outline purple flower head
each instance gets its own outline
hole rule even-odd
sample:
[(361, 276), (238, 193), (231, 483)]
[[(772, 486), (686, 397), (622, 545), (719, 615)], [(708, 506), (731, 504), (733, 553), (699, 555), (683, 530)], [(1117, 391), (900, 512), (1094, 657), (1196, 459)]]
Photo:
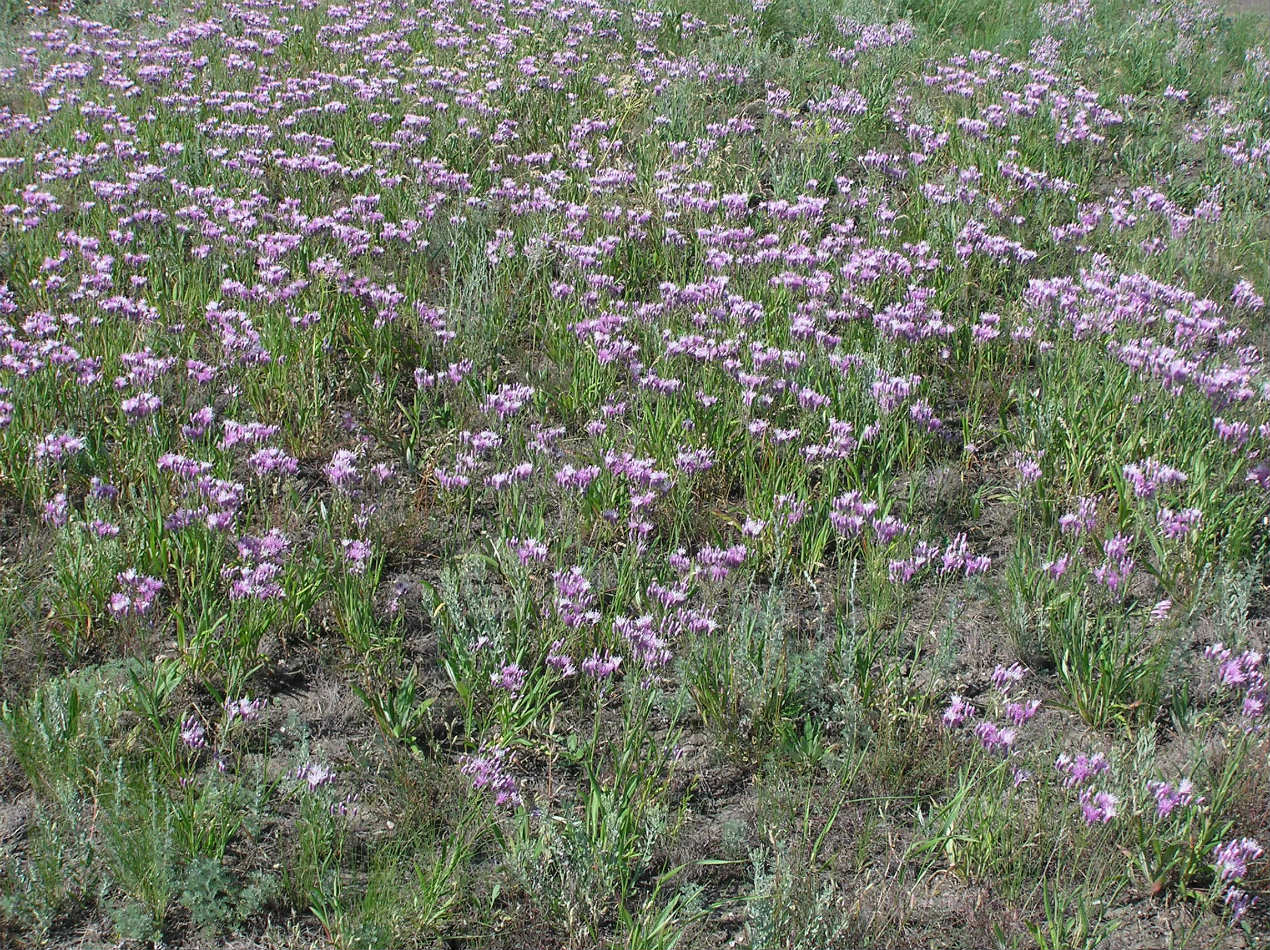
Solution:
[(240, 718), (247, 723), (255, 722), (259, 719), (261, 711), (265, 703), (264, 697), (251, 700), (245, 697), (234, 700), (226, 699), (224, 706), (228, 722), (231, 723)]
[(743, 564), (748, 555), (748, 548), (743, 544), (736, 544), (725, 549), (706, 545), (700, 548), (696, 557), (697, 564), (703, 568), (712, 580), (719, 581), (727, 577), (732, 570)]
[(830, 521), (837, 532), (846, 537), (857, 537), (867, 523), (870, 527), (874, 538), (879, 545), (885, 546), (908, 531), (908, 526), (899, 519), (889, 515), (878, 517), (880, 505), (875, 501), (865, 501), (857, 490), (833, 499)]
[(1188, 779), (1183, 779), (1176, 787), (1164, 782), (1148, 782), (1148, 788), (1155, 797), (1157, 804), (1157, 818), (1166, 818), (1179, 807), (1186, 807), (1193, 803), (1202, 804), (1204, 798), (1195, 796), (1192, 782)]
[(1223, 899), (1224, 904), (1230, 909), (1232, 924), (1238, 923), (1256, 901), (1256, 898), (1239, 888), (1232, 886), (1227, 889)]
[(102, 480), (101, 478), (94, 476), (90, 481), (89, 495), (93, 498), (105, 502), (117, 500), (120, 491), (114, 486)]
[(1219, 846), (1214, 850), (1213, 864), (1221, 881), (1236, 881), (1244, 879), (1247, 874), (1249, 863), (1262, 856), (1264, 850), (1255, 839), (1245, 837), (1238, 839), (1234, 839)]
[(1075, 510), (1066, 513), (1060, 517), (1059, 522), (1061, 533), (1078, 536), (1091, 532), (1097, 525), (1096, 499), (1088, 496), (1082, 496), (1077, 499), (1077, 506)]
[(1262, 668), (1264, 657), (1260, 652), (1248, 651), (1232, 657), (1227, 649), (1218, 670), (1219, 681), (1225, 688), (1240, 689), (1264, 687), (1265, 682)]
[(952, 694), (949, 705), (943, 713), (942, 721), (947, 728), (959, 728), (975, 716), (977, 711), (971, 702), (958, 694)]
[(508, 750), (498, 746), (487, 746), (483, 744), (477, 754), (460, 756), (460, 772), (472, 778), (474, 790), (488, 789), (495, 794), (496, 805), (514, 807), (523, 803), (515, 780), (506, 770), (505, 761), (508, 755)]
[(1138, 498), (1153, 498), (1163, 487), (1184, 484), (1188, 479), (1187, 475), (1181, 471), (1151, 458), (1147, 458), (1138, 463), (1127, 464), (1123, 468), (1123, 475)]
[(507, 487), (527, 480), (533, 472), (533, 464), (529, 462), (523, 462), (509, 470), (497, 472), (485, 478), (484, 484), (492, 488), (496, 491), (501, 491)]
[(503, 689), (513, 696), (519, 694), (524, 687), (527, 675), (527, 671), (522, 668), (516, 663), (512, 662), (501, 667), (498, 673), (491, 674), (490, 681), (492, 686)]
[(298, 460), (275, 447), (270, 446), (260, 450), (249, 457), (248, 464), (257, 475), (262, 476), (274, 473), (293, 475), (298, 472), (299, 465)]
[(1109, 823), (1117, 814), (1118, 798), (1113, 794), (1103, 791), (1095, 792), (1091, 789), (1087, 788), (1081, 791), (1079, 799), (1083, 818), (1088, 825)]
[(546, 544), (536, 539), (530, 538), (523, 539), (514, 537), (507, 539), (508, 546), (515, 553), (521, 565), (527, 565), (532, 561), (542, 562), (547, 560), (549, 552)]
[(1132, 536), (1118, 534), (1104, 542), (1103, 547), (1105, 559), (1093, 572), (1095, 579), (1113, 593), (1123, 593), (1126, 583), (1136, 567), (1136, 560), (1128, 554), (1134, 540)]
[(37, 461), (44, 461), (59, 462), (66, 458), (83, 450), (86, 444), (85, 439), (69, 433), (51, 433), (43, 438), (34, 448), (34, 456)]
[(357, 814), (357, 807), (355, 803), (356, 799), (354, 793), (350, 793), (337, 801), (330, 804), (329, 809), (330, 814), (339, 817), (349, 817)]
[(773, 515), (773, 520), (785, 527), (793, 527), (801, 521), (807, 510), (807, 503), (791, 495), (783, 494), (776, 497)]
[(1085, 753), (1077, 754), (1074, 758), (1064, 753), (1059, 755), (1055, 763), (1056, 770), (1065, 776), (1064, 783), (1065, 787), (1071, 788), (1084, 785), (1095, 776), (1109, 771), (1109, 764), (1104, 756), (1100, 752), (1088, 757)]
[(295, 774), (296, 778), (306, 783), (310, 791), (314, 791), (318, 788), (332, 783), (336, 774), (329, 766), (311, 761), (298, 768)]
[(667, 627), (674, 628), (674, 620), (670, 618), (670, 623), (664, 623), (659, 627), (655, 627), (653, 616), (645, 615), (638, 618), (621, 617), (615, 618), (613, 629), (624, 637), (630, 646), (632, 656), (647, 669), (661, 668), (670, 662), (671, 653), (664, 636)]
[(528, 403), (535, 393), (534, 388), (524, 385), (508, 384), (500, 387), (496, 392), (489, 394), (481, 404), (481, 412), (496, 414), (502, 420), (518, 412)]
[(347, 563), (349, 574), (360, 575), (364, 574), (369, 560), (373, 554), (373, 547), (369, 542), (359, 539), (342, 539), (341, 544), (343, 553)]
[(1249, 423), (1240, 421), (1229, 421), (1221, 417), (1215, 417), (1213, 421), (1215, 434), (1224, 441), (1233, 443), (1237, 446), (1241, 446), (1247, 443), (1252, 431)]
[(354, 452), (340, 449), (334, 453), (330, 462), (323, 470), (334, 488), (350, 492), (357, 484), (359, 477), (356, 465), (357, 458)]
[(990, 720), (983, 720), (977, 724), (974, 730), (976, 736), (987, 751), (996, 753), (1005, 754), (1011, 750), (1017, 737), (1017, 731), (1011, 727), (1002, 727)]
[(64, 527), (69, 523), (70, 513), (70, 506), (65, 492), (58, 492), (51, 501), (45, 503), (42, 514), (42, 520), (47, 524), (53, 527)]
[(118, 525), (99, 519), (94, 519), (88, 526), (89, 530), (96, 536), (104, 539), (117, 537), (121, 531)]
[(182, 742), (190, 749), (196, 752), (207, 747), (205, 728), (191, 715), (182, 724), (181, 736)]
[(1008, 693), (1012, 687), (1020, 682), (1030, 671), (1020, 663), (1016, 662), (1008, 667), (997, 665), (992, 675), (992, 680), (997, 689), (1004, 694)]
[(111, 612), (118, 616), (133, 614), (140, 616), (150, 611), (158, 594), (163, 588), (163, 582), (153, 577), (138, 574), (134, 569), (130, 568), (116, 575), (116, 580), (120, 589), (110, 597), (108, 606)]
[(208, 432), (215, 419), (215, 411), (212, 406), (207, 405), (191, 414), (189, 423), (182, 426), (181, 431), (185, 438), (192, 440), (200, 439)]
[(1257, 293), (1253, 284), (1245, 279), (1238, 282), (1232, 291), (1231, 300), (1235, 306), (1252, 311), (1260, 310), (1265, 307), (1265, 299)]
[(552, 644), (545, 661), (548, 666), (554, 669), (564, 678), (569, 678), (577, 674), (577, 668), (571, 656), (564, 652), (565, 640), (556, 640)]
[(602, 657), (597, 650), (582, 662), (582, 669), (585, 674), (597, 680), (607, 679), (614, 675), (622, 662), (622, 656), (606, 652)]
[(1162, 533), (1168, 539), (1182, 538), (1190, 534), (1202, 522), (1203, 512), (1197, 508), (1187, 508), (1177, 512), (1165, 506), (1158, 513), (1157, 520)]
[(596, 465), (586, 466), (580, 469), (568, 464), (564, 464), (555, 472), (555, 479), (558, 485), (579, 492), (585, 491), (588, 487), (599, 475), (601, 471), (600, 467)]
[(1070, 557), (1065, 554), (1057, 559), (1043, 562), (1041, 566), (1042, 571), (1052, 579), (1056, 581), (1065, 575), (1070, 565)]
[(1006, 705), (1005, 711), (1007, 718), (1014, 722), (1016, 726), (1021, 726), (1032, 719), (1040, 708), (1040, 700), (1036, 699), (1025, 702), (1011, 702)]
[(1042, 457), (1042, 453), (1028, 453), (1018, 452), (1013, 459), (1020, 483), (1024, 485), (1031, 485), (1036, 483), (1041, 479), (1043, 472), (1040, 462)]
[(153, 393), (144, 392), (125, 399), (121, 402), (121, 408), (128, 422), (135, 422), (153, 415), (161, 406), (161, 399)]
[(574, 566), (567, 570), (556, 571), (552, 576), (556, 589), (555, 605), (562, 621), (566, 626), (574, 629), (584, 626), (592, 626), (599, 622), (600, 617), (598, 612), (592, 609), (595, 600), (591, 584), (580, 566)]

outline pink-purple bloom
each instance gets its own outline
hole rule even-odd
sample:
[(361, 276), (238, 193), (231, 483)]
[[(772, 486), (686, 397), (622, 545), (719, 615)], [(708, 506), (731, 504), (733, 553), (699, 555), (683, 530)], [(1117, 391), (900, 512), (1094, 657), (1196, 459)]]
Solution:
[(512, 807), (520, 805), (522, 801), (517, 782), (507, 769), (509, 754), (505, 747), (482, 745), (477, 753), (460, 757), (460, 771), (471, 778), (475, 790), (488, 790), (493, 794), (497, 805)]
[(132, 567), (116, 575), (116, 579), (119, 589), (110, 597), (108, 606), (111, 612), (117, 616), (134, 615), (146, 615), (152, 608), (157, 596), (164, 586), (163, 582), (156, 578), (140, 574)]
[(1263, 849), (1255, 839), (1244, 837), (1237, 839), (1233, 839), (1218, 846), (1214, 851), (1212, 862), (1220, 880), (1225, 882), (1242, 880), (1247, 876), (1249, 864), (1264, 855)]

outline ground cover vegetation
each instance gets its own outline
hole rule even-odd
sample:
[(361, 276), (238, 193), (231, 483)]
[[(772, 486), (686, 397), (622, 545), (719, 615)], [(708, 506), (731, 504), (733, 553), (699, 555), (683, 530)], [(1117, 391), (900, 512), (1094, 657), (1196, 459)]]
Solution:
[(1267, 705), (1270, 376), (1263, 358), (1270, 287), (1270, 54), (1265, 21), (1193, 0), (639, 0), (228, 0), (26, 7), (9, 2), (0, 18), (0, 945), (685, 948), (1260, 946), (1270, 934), (1270, 714)]

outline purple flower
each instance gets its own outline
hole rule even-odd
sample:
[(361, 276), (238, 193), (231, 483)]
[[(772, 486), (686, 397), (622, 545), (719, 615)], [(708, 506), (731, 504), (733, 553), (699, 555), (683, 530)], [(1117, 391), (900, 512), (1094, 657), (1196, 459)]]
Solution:
[(94, 519), (88, 526), (89, 530), (98, 537), (104, 539), (117, 537), (120, 533), (120, 529), (118, 525), (99, 519)]
[(1256, 901), (1256, 898), (1239, 888), (1232, 886), (1227, 889), (1223, 899), (1224, 904), (1231, 910), (1231, 923), (1238, 923)]
[(163, 588), (163, 582), (153, 577), (138, 574), (134, 569), (130, 568), (116, 575), (116, 580), (121, 589), (110, 596), (109, 610), (117, 616), (132, 614), (143, 615), (150, 611), (157, 595)]
[(520, 411), (529, 401), (536, 391), (531, 387), (523, 385), (508, 384), (499, 388), (496, 392), (489, 394), (481, 404), (481, 411), (496, 414), (502, 420)]
[(527, 671), (520, 667), (517, 663), (513, 662), (503, 666), (498, 673), (491, 674), (490, 681), (492, 686), (503, 689), (513, 696), (519, 694), (525, 685)]
[(144, 392), (123, 400), (121, 406), (126, 418), (131, 422), (135, 422), (154, 414), (161, 406), (161, 399), (153, 393)]
[(500, 806), (519, 806), (522, 802), (515, 779), (507, 772), (504, 762), (509, 752), (505, 748), (497, 746), (487, 746), (483, 744), (476, 755), (464, 755), (460, 757), (460, 772), (472, 778), (473, 788), (478, 791), (487, 788), (494, 793), (496, 804)]
[(1187, 508), (1175, 513), (1171, 508), (1164, 507), (1159, 512), (1157, 520), (1162, 532), (1167, 539), (1174, 539), (1184, 537), (1192, 532), (1201, 523), (1203, 515), (1201, 510), (1197, 508)]
[(1255, 651), (1246, 651), (1235, 658), (1226, 659), (1219, 667), (1219, 677), (1222, 685), (1232, 689), (1257, 684), (1261, 678), (1261, 669), (1263, 661), (1263, 654)]
[(1255, 839), (1245, 837), (1238, 839), (1234, 839), (1219, 846), (1214, 850), (1213, 864), (1221, 881), (1236, 881), (1244, 879), (1247, 873), (1249, 863), (1262, 856), (1264, 851)]
[(314, 791), (318, 788), (333, 782), (336, 774), (329, 766), (311, 761), (298, 768), (295, 774), (296, 778), (306, 783), (310, 791)]
[(86, 442), (84, 438), (78, 437), (70, 433), (52, 433), (43, 438), (34, 448), (34, 457), (39, 461), (48, 460), (57, 462), (84, 449)]
[(526, 566), (532, 561), (537, 561), (541, 562), (547, 560), (549, 551), (547, 545), (537, 539), (529, 538), (524, 539), (513, 537), (506, 540), (508, 545), (516, 555), (521, 565)]
[(591, 584), (580, 566), (574, 566), (569, 569), (555, 572), (552, 577), (556, 588), (555, 605), (562, 622), (568, 627), (575, 629), (584, 626), (592, 626), (599, 622), (600, 616), (598, 612), (592, 609), (594, 601)]
[(888, 544), (907, 530), (907, 526), (894, 517), (878, 518), (874, 517), (880, 506), (877, 502), (866, 502), (860, 492), (848, 492), (833, 499), (832, 506), (833, 510), (829, 515), (829, 520), (834, 530), (844, 537), (856, 537), (871, 517), (875, 536), (881, 546)]
[(1187, 475), (1179, 470), (1151, 458), (1147, 458), (1138, 463), (1128, 464), (1123, 467), (1123, 475), (1138, 498), (1153, 498), (1162, 487), (1184, 484), (1188, 479)]
[(599, 474), (601, 470), (599, 466), (593, 465), (578, 469), (571, 465), (565, 464), (558, 469), (555, 475), (555, 480), (560, 486), (580, 492), (584, 491)]
[(602, 657), (597, 650), (582, 662), (582, 671), (596, 680), (604, 680), (614, 675), (622, 662), (622, 656), (606, 652)]
[(70, 509), (67, 497), (65, 492), (58, 492), (51, 501), (44, 503), (42, 518), (45, 523), (53, 527), (63, 527), (69, 523)]
[(258, 698), (250, 701), (246, 696), (235, 700), (225, 700), (224, 707), (229, 724), (240, 718), (247, 723), (254, 722), (259, 719), (261, 710), (265, 702), (264, 698)]
[(1093, 572), (1096, 580), (1108, 588), (1111, 593), (1121, 592), (1136, 566), (1136, 560), (1128, 554), (1134, 539), (1130, 536), (1118, 534), (1103, 543), (1105, 560)]
[(567, 678), (576, 675), (577, 669), (571, 656), (563, 652), (565, 640), (556, 640), (552, 644), (545, 661), (547, 665), (556, 670), (562, 677)]
[(1083, 817), (1086, 823), (1091, 825), (1100, 823), (1105, 824), (1117, 815), (1118, 798), (1114, 795), (1104, 791), (1095, 792), (1087, 788), (1081, 792), (1080, 803)]
[(1004, 694), (1009, 692), (1012, 686), (1020, 682), (1030, 671), (1020, 663), (1016, 662), (1010, 666), (1006, 667), (998, 664), (993, 671), (992, 680), (997, 689)]
[(361, 575), (365, 573), (368, 561), (373, 553), (373, 547), (369, 542), (359, 539), (343, 539), (341, 543), (344, 556), (348, 564), (349, 573), (355, 575)]
[(653, 616), (645, 615), (633, 620), (627, 617), (615, 617), (613, 629), (624, 637), (630, 646), (632, 656), (647, 669), (664, 667), (671, 660), (671, 653), (663, 636), (664, 629), (667, 625), (663, 624), (661, 629), (655, 629)]
[(1065, 775), (1064, 783), (1065, 787), (1071, 788), (1083, 785), (1095, 776), (1109, 771), (1109, 764), (1104, 756), (1100, 752), (1090, 757), (1082, 753), (1074, 757), (1064, 753), (1059, 755), (1055, 763), (1056, 770), (1061, 774)]
[(207, 747), (205, 728), (191, 715), (182, 724), (181, 736), (182, 742), (190, 749), (196, 752)]
[(1203, 799), (1195, 796), (1192, 782), (1188, 779), (1183, 779), (1176, 788), (1166, 782), (1148, 782), (1148, 789), (1153, 793), (1157, 803), (1157, 818), (1167, 818), (1177, 807), (1186, 807), (1193, 803), (1202, 805)]
[(1011, 702), (1007, 704), (1005, 710), (1006, 716), (1018, 726), (1021, 726), (1032, 719), (1039, 709), (1040, 701), (1035, 699), (1025, 702)]
[(1042, 571), (1054, 580), (1059, 580), (1068, 570), (1070, 563), (1070, 557), (1065, 554), (1055, 560), (1043, 562), (1041, 566)]
[(182, 426), (182, 434), (188, 439), (192, 440), (202, 438), (207, 432), (215, 420), (215, 410), (211, 405), (206, 405), (191, 414), (189, 423)]
[(347, 817), (357, 814), (356, 800), (354, 793), (350, 793), (341, 799), (332, 803), (329, 807), (330, 814), (339, 817)]
[(89, 493), (91, 497), (98, 500), (107, 502), (114, 501), (119, 496), (119, 490), (115, 487), (104, 481), (98, 477), (94, 476), (90, 481), (90, 488)]
[(1028, 454), (1020, 452), (1015, 455), (1014, 462), (1020, 482), (1025, 485), (1032, 485), (1039, 481), (1043, 473), (1040, 463), (1041, 453)]
[(985, 720), (977, 724), (974, 731), (976, 736), (987, 751), (1005, 754), (1010, 751), (1017, 737), (1016, 729), (1009, 727), (1002, 727), (991, 721)]
[(346, 450), (337, 450), (324, 470), (333, 487), (346, 491), (351, 490), (356, 484), (359, 478), (356, 466), (356, 453)]
[(261, 449), (248, 458), (248, 465), (260, 476), (272, 473), (279, 473), (293, 475), (298, 471), (298, 460), (288, 455), (277, 448), (272, 446)]
[(1096, 499), (1086, 496), (1082, 496), (1077, 499), (1077, 505), (1076, 509), (1061, 516), (1059, 520), (1060, 529), (1062, 533), (1078, 536), (1092, 531), (1097, 524)]
[(1265, 306), (1265, 299), (1256, 292), (1254, 285), (1249, 281), (1245, 279), (1239, 281), (1235, 286), (1231, 295), (1231, 300), (1234, 305), (1251, 311), (1261, 310)]
[(948, 705), (943, 714), (942, 719), (943, 724), (949, 728), (958, 728), (976, 715), (976, 709), (972, 703), (958, 694), (953, 694)]

